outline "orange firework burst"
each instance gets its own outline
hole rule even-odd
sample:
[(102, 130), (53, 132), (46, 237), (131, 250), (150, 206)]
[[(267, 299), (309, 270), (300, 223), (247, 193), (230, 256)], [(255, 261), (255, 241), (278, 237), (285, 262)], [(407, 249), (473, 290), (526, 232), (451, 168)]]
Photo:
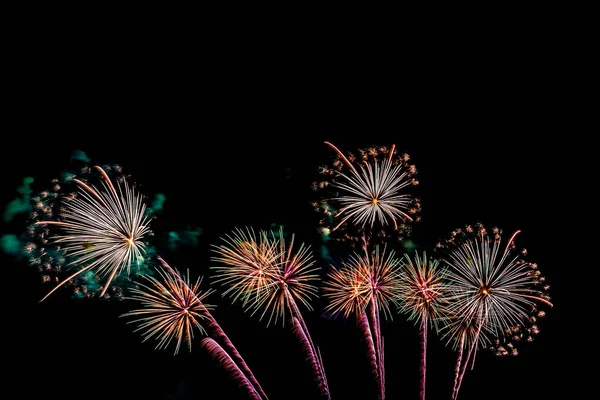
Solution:
[(340, 314), (346, 317), (352, 314), (360, 314), (370, 302), (376, 303), (386, 316), (391, 318), (390, 303), (399, 306), (400, 282), (400, 260), (395, 257), (395, 252), (391, 251), (386, 255), (385, 247), (382, 252), (377, 245), (375, 252), (371, 255), (367, 252), (362, 256), (356, 253), (350, 256), (347, 262), (342, 262), (342, 268), (332, 266), (323, 290), (325, 295), (330, 301), (325, 310), (333, 314)]
[(232, 234), (221, 237), (225, 244), (219, 246), (213, 245), (214, 251), (220, 255), (211, 259), (222, 264), (210, 267), (216, 271), (214, 283), (218, 283), (229, 287), (224, 291), (223, 296), (231, 295), (233, 302), (241, 300), (244, 307), (254, 303), (260, 296), (261, 291), (271, 283), (276, 275), (277, 265), (280, 255), (277, 247), (266, 237), (266, 233), (262, 232), (257, 236), (252, 228), (241, 229), (236, 228)]
[(446, 309), (448, 302), (448, 284), (446, 280), (446, 270), (440, 267), (438, 260), (428, 259), (426, 253), (423, 253), (422, 257), (416, 252), (413, 259), (407, 253), (402, 261), (402, 266), (400, 274), (400, 294), (401, 306), (400, 311), (408, 314), (408, 320), (413, 320), (426, 329), (431, 322), (437, 329), (438, 323), (448, 314)]
[(176, 341), (175, 354), (178, 353), (182, 341), (186, 342), (190, 351), (195, 328), (203, 335), (207, 334), (200, 321), (211, 319), (207, 312), (214, 307), (203, 303), (203, 299), (207, 297), (213, 290), (202, 292), (199, 287), (203, 278), (199, 277), (194, 283), (190, 283), (189, 270), (183, 278), (178, 271), (168, 267), (169, 269), (157, 268), (159, 279), (148, 275), (143, 276), (147, 284), (140, 283), (138, 288), (133, 288), (131, 299), (140, 301), (143, 307), (122, 315), (138, 317), (129, 323), (139, 323), (139, 327), (135, 331), (144, 330), (143, 341), (154, 337), (158, 340), (157, 349), (166, 348), (172, 341)]
[(309, 247), (302, 244), (294, 251), (294, 234), (287, 244), (281, 228), (278, 233), (261, 231), (257, 236), (251, 228), (244, 230), (235, 228), (233, 235), (224, 236), (225, 244), (213, 247), (218, 256), (213, 257), (212, 261), (217, 261), (222, 264), (212, 267), (216, 272), (215, 282), (229, 287), (222, 295), (232, 295), (234, 302), (240, 299), (246, 309), (251, 309), (253, 314), (262, 309), (261, 319), (269, 313), (268, 325), (280, 319), (285, 323), (286, 309), (293, 315), (297, 300), (311, 310), (310, 300), (317, 296), (318, 288), (310, 282), (319, 280), (314, 259)]

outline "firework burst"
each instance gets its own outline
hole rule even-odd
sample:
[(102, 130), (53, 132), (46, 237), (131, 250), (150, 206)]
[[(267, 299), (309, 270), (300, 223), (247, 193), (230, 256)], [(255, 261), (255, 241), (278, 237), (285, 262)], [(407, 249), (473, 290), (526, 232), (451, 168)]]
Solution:
[(385, 395), (383, 340), (380, 328), (380, 311), (384, 313), (384, 317), (392, 318), (390, 304), (399, 307), (400, 283), (400, 271), (401, 263), (393, 250), (386, 254), (385, 248), (381, 252), (378, 245), (372, 253), (365, 251), (364, 255), (354, 254), (338, 268), (332, 265), (323, 289), (324, 295), (330, 301), (324, 310), (329, 314), (345, 316), (355, 315), (359, 326), (367, 344), (371, 344), (368, 349), (372, 359), (373, 371), (378, 384), (378, 398), (383, 399)]
[(241, 229), (236, 228), (232, 234), (223, 237), (224, 245), (213, 245), (213, 250), (218, 255), (211, 258), (220, 264), (210, 267), (216, 271), (214, 282), (228, 287), (222, 294), (231, 296), (233, 302), (240, 300), (245, 308), (254, 314), (262, 310), (260, 318), (269, 315), (267, 325), (279, 320), (284, 324), (286, 311), (292, 313), (296, 302), (300, 302), (311, 311), (310, 299), (317, 297), (318, 288), (311, 283), (319, 280), (318, 270), (309, 247), (302, 244), (294, 251), (294, 234), (287, 244), (282, 229), (278, 233), (261, 231), (257, 235), (252, 228)]
[(401, 260), (396, 257), (394, 251), (386, 252), (385, 248), (381, 251), (378, 245), (372, 254), (366, 252), (362, 255), (355, 253), (349, 256), (348, 261), (342, 261), (339, 268), (332, 265), (323, 289), (324, 296), (328, 298), (329, 304), (325, 307), (325, 311), (331, 314), (347, 317), (351, 314), (360, 314), (371, 303), (377, 303), (386, 318), (392, 318), (391, 304), (399, 306)]
[[(524, 261), (525, 250), (517, 251), (514, 240), (520, 231), (513, 233), (505, 244), (502, 243), (502, 231), (496, 227), (489, 234), (481, 223), (454, 231), (450, 239), (437, 247), (448, 250), (444, 260), (448, 268), (449, 296), (449, 318), (444, 329), (444, 336), (459, 351), (453, 394), (453, 399), (457, 396), (467, 364), (474, 361), (477, 348), (491, 348), (497, 352), (501, 343), (509, 343), (514, 350), (513, 341), (520, 339), (519, 333), (526, 331), (536, 335), (539, 330), (530, 327), (533, 318), (540, 315), (538, 304), (552, 306), (545, 284), (536, 264)], [(465, 348), (466, 360), (462, 361)]]
[(408, 314), (408, 320), (414, 320), (419, 327), (421, 344), (420, 391), (421, 400), (425, 400), (426, 378), (427, 335), (429, 327), (433, 325), (437, 331), (439, 322), (447, 316), (447, 283), (445, 279), (446, 271), (440, 267), (438, 260), (428, 259), (425, 251), (421, 257), (417, 252), (412, 259), (407, 253), (402, 261), (399, 282), (400, 290), (401, 312)]
[[(78, 270), (59, 283), (44, 297), (42, 301), (60, 287), (85, 273), (90, 273), (101, 278), (108, 276), (99, 296), (104, 296), (112, 281), (124, 271), (129, 274), (131, 267), (143, 264), (146, 251), (145, 237), (150, 234), (149, 223), (150, 219), (146, 212), (146, 206), (141, 195), (123, 179), (114, 185), (103, 168), (96, 166), (95, 170), (100, 174), (101, 182), (100, 188), (76, 178), (71, 180), (78, 185), (78, 192), (63, 197), (57, 220), (38, 220), (32, 228), (32, 233), (37, 233), (35, 225), (47, 230), (54, 226), (62, 230), (62, 234), (52, 234), (48, 231), (43, 233), (45, 243), (50, 242), (63, 257), (52, 257), (58, 261), (64, 257), (61, 265)], [(35, 211), (35, 218), (45, 218), (54, 216), (50, 207), (46, 207), (40, 202), (39, 211)]]
[(203, 303), (203, 299), (212, 293), (212, 289), (205, 292), (200, 292), (201, 277), (192, 284), (189, 278), (189, 273), (184, 277), (162, 259), (157, 257), (162, 267), (158, 269), (160, 280), (151, 276), (143, 276), (149, 284), (140, 284), (140, 288), (132, 289), (133, 294), (131, 299), (141, 301), (143, 308), (124, 313), (123, 317), (136, 317), (131, 323), (139, 323), (137, 330), (145, 330), (143, 342), (155, 336), (158, 341), (157, 348), (165, 348), (172, 341), (176, 341), (175, 354), (178, 353), (182, 341), (186, 342), (190, 351), (195, 327), (202, 335), (210, 334), (212, 338), (201, 341), (201, 346), (208, 349), (209, 354), (222, 362), (224, 368), (230, 372), (234, 380), (241, 382), (254, 394), (265, 400), (269, 399), (252, 372), (238, 351), (210, 312), (213, 306)]
[(397, 157), (395, 146), (387, 147), (374, 147), (359, 150), (359, 156), (345, 155), (331, 143), (324, 142), (336, 152), (337, 157), (331, 166), (326, 166), (319, 168), (324, 180), (313, 183), (313, 190), (326, 190), (325, 198), (314, 203), (314, 207), (321, 215), (320, 225), (322, 229), (327, 231), (339, 240), (352, 242), (369, 232), (371, 243), (375, 237), (385, 241), (392, 235), (402, 239), (409, 233), (410, 223), (419, 220), (420, 202), (410, 194), (410, 187), (419, 184), (413, 176), (417, 173), (415, 166), (408, 164), (409, 157), (406, 153)]
[(278, 233), (261, 231), (257, 235), (252, 228), (241, 229), (237, 228), (232, 233), (223, 237), (224, 245), (213, 245), (213, 250), (217, 255), (211, 258), (219, 264), (212, 267), (216, 272), (214, 282), (229, 287), (222, 295), (231, 296), (233, 302), (240, 300), (246, 310), (250, 310), (252, 315), (260, 311), (260, 319), (269, 314), (267, 327), (273, 320), (275, 324), (279, 320), (284, 324), (288, 313), (293, 326), (293, 332), (299, 340), (311, 363), (315, 377), (318, 382), (323, 397), (329, 399), (329, 391), (320, 355), (318, 349), (313, 343), (297, 303), (302, 303), (308, 310), (313, 310), (309, 301), (317, 296), (318, 288), (311, 283), (319, 280), (318, 269), (314, 266), (315, 262), (309, 247), (302, 244), (294, 251), (294, 234), (288, 244), (284, 236), (283, 228)]
[(182, 276), (177, 270), (157, 268), (158, 278), (147, 275), (142, 277), (147, 283), (138, 283), (139, 287), (131, 289), (132, 295), (130, 299), (140, 301), (143, 308), (133, 310), (122, 315), (126, 317), (137, 317), (129, 323), (138, 323), (139, 327), (135, 331), (143, 330), (143, 341), (153, 338), (158, 339), (157, 349), (165, 348), (172, 342), (176, 342), (174, 354), (178, 353), (182, 342), (187, 343), (190, 352), (195, 329), (203, 335), (207, 333), (201, 322), (209, 319), (207, 315), (212, 306), (202, 302), (213, 290), (203, 292), (199, 289), (203, 278), (199, 277), (195, 282), (190, 281), (188, 269), (186, 276)]
[(233, 303), (241, 301), (244, 308), (256, 308), (256, 304), (264, 290), (272, 285), (277, 275), (280, 254), (276, 245), (268, 239), (265, 232), (260, 232), (257, 236), (252, 228), (240, 229), (236, 227), (233, 232), (222, 237), (224, 244), (220, 245), (212, 245), (213, 249), (218, 255), (211, 259), (220, 263), (210, 267), (215, 270), (214, 283), (227, 287), (222, 296), (230, 296)]

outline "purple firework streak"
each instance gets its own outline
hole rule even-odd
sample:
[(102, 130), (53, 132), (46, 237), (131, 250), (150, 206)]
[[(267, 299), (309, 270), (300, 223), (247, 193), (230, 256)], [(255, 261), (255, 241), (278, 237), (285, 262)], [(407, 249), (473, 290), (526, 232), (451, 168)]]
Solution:
[(207, 350), (208, 354), (216, 360), (230, 375), (235, 382), (248, 391), (249, 399), (254, 400), (261, 400), (261, 396), (257, 392), (252, 384), (246, 377), (232, 358), (214, 339), (207, 337), (201, 340), (201, 346)]

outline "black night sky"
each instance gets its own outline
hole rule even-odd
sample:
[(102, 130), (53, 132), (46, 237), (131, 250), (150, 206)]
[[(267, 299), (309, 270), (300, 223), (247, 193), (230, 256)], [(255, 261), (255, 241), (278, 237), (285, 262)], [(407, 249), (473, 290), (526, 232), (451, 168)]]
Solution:
[[(166, 196), (163, 210), (152, 224), (155, 248), (171, 266), (205, 277), (203, 287), (210, 288), (210, 245), (235, 227), (270, 228), (272, 224), (281, 225), (299, 241), (311, 245), (320, 266), (328, 266), (319, 256), (320, 239), (310, 202), (316, 194), (310, 189), (319, 166), (331, 162), (333, 151), (323, 143), (328, 140), (345, 152), (374, 145), (395, 145), (399, 151), (408, 153), (418, 170), (419, 186), (414, 190), (422, 202), (422, 222), (415, 224), (412, 239), (421, 250), (429, 250), (454, 229), (478, 222), (510, 232), (521, 230), (516, 246), (528, 249), (528, 260), (537, 262), (547, 279), (554, 304), (540, 324), (541, 331), (533, 343), (522, 343), (518, 357), (499, 358), (481, 351), (473, 369), (466, 372), (459, 400), (551, 398), (562, 387), (559, 342), (562, 309), (562, 272), (557, 261), (556, 219), (547, 217), (558, 201), (552, 170), (560, 168), (558, 143), (548, 141), (545, 135), (565, 122), (552, 106), (552, 91), (545, 89), (534, 69), (448, 72), (402, 87), (400, 78), (352, 82), (332, 68), (306, 75), (288, 75), (276, 67), (257, 76), (240, 67), (215, 65), (196, 75), (185, 57), (164, 69), (142, 62), (126, 62), (121, 55), (95, 62), (89, 53), (72, 63), (47, 69), (23, 64), (23, 85), (9, 105), (10, 129), (4, 131), (2, 166), (2, 209), (15, 197), (24, 177), (31, 176), (40, 187), (69, 167), (74, 150), (84, 151), (94, 164), (119, 164), (150, 200), (159, 192)], [(121, 315), (132, 307), (131, 301), (73, 300), (67, 290), (59, 290), (42, 303), (38, 302), (52, 287), (41, 283), (40, 274), (23, 259), (17, 260), (3, 252), (4, 282), (13, 289), (4, 326), (4, 345), (10, 355), (2, 357), (9, 372), (4, 387), (25, 396), (41, 390), (45, 398), (170, 399), (244, 399), (243, 392), (233, 385), (224, 371), (198, 347), (174, 356), (172, 350), (154, 350), (155, 342), (144, 342)], [(251, 367), (270, 399), (318, 399), (307, 362), (287, 327), (270, 326), (244, 313), (241, 307), (220, 296), (221, 288), (206, 301), (217, 306), (213, 314)], [(309, 329), (321, 351), (333, 400), (376, 398), (365, 351), (354, 321), (332, 320), (322, 316), (323, 299), (318, 299), (312, 312), (302, 309)], [(416, 327), (399, 314), (393, 320), (381, 322), (385, 345), (387, 399), (416, 399), (418, 395), (419, 341)], [(455, 353), (430, 332), (428, 354), (428, 399), (450, 399)], [(198, 245), (169, 250), (162, 239), (167, 232), (201, 227)], [(1, 223), (1, 234), (20, 233), (26, 227), (21, 216)]]

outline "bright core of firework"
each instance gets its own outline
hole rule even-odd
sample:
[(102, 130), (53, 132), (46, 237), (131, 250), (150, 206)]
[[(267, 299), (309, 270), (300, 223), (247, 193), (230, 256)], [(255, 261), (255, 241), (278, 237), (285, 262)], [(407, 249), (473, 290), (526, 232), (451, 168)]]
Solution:
[(252, 228), (241, 229), (236, 228), (233, 232), (222, 237), (223, 245), (213, 245), (213, 250), (217, 255), (211, 259), (220, 263), (210, 268), (215, 270), (215, 282), (228, 287), (223, 296), (230, 295), (234, 302), (239, 299), (247, 310), (252, 310), (252, 315), (261, 310), (261, 319), (269, 313), (268, 324), (279, 319), (285, 324), (285, 310), (292, 312), (298, 300), (311, 311), (310, 299), (317, 296), (318, 288), (310, 283), (319, 279), (310, 248), (302, 244), (294, 251), (294, 234), (287, 243), (281, 228), (277, 236), (274, 232), (260, 231), (257, 235)]
[(338, 153), (350, 169), (349, 173), (338, 172), (339, 176), (332, 182), (332, 187), (339, 189), (341, 192), (339, 196), (333, 199), (339, 202), (341, 206), (336, 216), (342, 219), (333, 229), (335, 230), (349, 219), (356, 225), (364, 227), (368, 223), (371, 227), (377, 222), (385, 226), (391, 222), (397, 230), (397, 219), (413, 221), (407, 212), (413, 196), (401, 192), (408, 186), (415, 183), (410, 175), (408, 166), (403, 162), (395, 163), (393, 158), (394, 152), (393, 145), (388, 155), (382, 162), (376, 159), (372, 161), (366, 160), (356, 168), (334, 145), (325, 142)]
[(60, 221), (40, 221), (35, 224), (44, 225), (56, 225), (63, 229), (64, 234), (55, 236), (54, 243), (63, 246), (66, 254), (70, 256), (71, 264), (82, 268), (64, 280), (45, 296), (44, 299), (69, 280), (87, 270), (92, 270), (101, 276), (109, 275), (100, 296), (104, 295), (112, 280), (125, 269), (129, 273), (132, 264), (143, 261), (145, 251), (144, 236), (149, 233), (149, 218), (145, 213), (146, 207), (140, 195), (124, 181), (115, 187), (103, 169), (97, 166), (102, 178), (101, 187), (97, 188), (75, 179), (80, 189), (78, 195), (66, 199), (60, 217)]
[(328, 298), (329, 304), (325, 307), (325, 311), (347, 317), (353, 313), (357, 315), (364, 311), (370, 301), (375, 301), (386, 317), (391, 315), (389, 304), (399, 305), (400, 277), (400, 270), (401, 264), (399, 259), (395, 257), (395, 251), (390, 251), (386, 256), (385, 249), (381, 253), (378, 245), (372, 256), (367, 253), (360, 255), (356, 253), (350, 256), (347, 262), (342, 262), (341, 269), (332, 265), (327, 279), (324, 283), (324, 296)]
[(154, 337), (158, 340), (157, 349), (166, 348), (173, 340), (176, 344), (174, 353), (177, 354), (183, 341), (188, 344), (188, 348), (191, 352), (191, 342), (194, 336), (194, 329), (198, 329), (203, 336), (206, 332), (200, 321), (208, 318), (207, 312), (214, 307), (203, 303), (203, 299), (210, 294), (212, 290), (203, 293), (200, 289), (202, 278), (200, 277), (192, 284), (189, 279), (189, 270), (183, 278), (177, 270), (158, 268), (158, 277), (146, 275), (141, 276), (147, 283), (139, 283), (139, 288), (130, 289), (133, 293), (130, 299), (141, 301), (142, 308), (133, 310), (121, 316), (128, 317), (137, 317), (129, 323), (138, 323), (139, 327), (135, 331), (144, 330), (143, 337), (143, 342)]

